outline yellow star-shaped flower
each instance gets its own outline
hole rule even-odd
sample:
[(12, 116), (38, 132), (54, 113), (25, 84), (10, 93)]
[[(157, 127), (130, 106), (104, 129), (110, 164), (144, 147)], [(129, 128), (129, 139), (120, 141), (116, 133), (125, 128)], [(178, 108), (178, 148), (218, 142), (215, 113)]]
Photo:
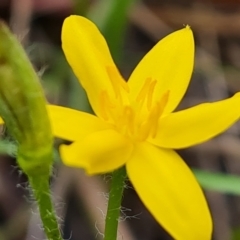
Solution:
[(212, 230), (212, 223), (208, 207), (201, 189), (191, 171), (178, 154), (173, 149), (185, 148), (205, 141), (222, 132), (240, 118), (240, 96), (237, 94), (231, 98), (219, 102), (202, 104), (179, 112), (173, 112), (184, 95), (189, 83), (193, 69), (194, 57), (194, 42), (192, 32), (188, 26), (167, 36), (155, 45), (145, 56), (137, 66), (126, 83), (118, 71), (113, 61), (105, 40), (95, 25), (85, 18), (78, 16), (70, 16), (64, 22), (62, 32), (62, 46), (67, 59), (73, 70), (87, 94), (96, 116), (72, 109), (56, 106), (49, 106), (48, 109), (55, 136), (72, 141), (71, 145), (67, 146), (63, 145), (60, 150), (63, 161), (68, 166), (84, 168), (88, 174), (106, 173), (126, 165), (128, 176), (144, 204), (156, 219), (176, 240), (210, 240)]

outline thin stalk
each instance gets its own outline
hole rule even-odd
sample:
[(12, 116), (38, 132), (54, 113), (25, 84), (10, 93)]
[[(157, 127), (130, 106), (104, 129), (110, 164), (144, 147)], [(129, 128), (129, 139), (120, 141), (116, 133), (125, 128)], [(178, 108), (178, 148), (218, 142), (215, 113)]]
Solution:
[(105, 221), (105, 229), (104, 240), (113, 240), (117, 239), (117, 233), (119, 218), (120, 212), (123, 193), (125, 182), (126, 175), (126, 171), (125, 167), (123, 167), (113, 172), (112, 176), (112, 180), (110, 188), (109, 198), (108, 205), (107, 213)]
[(49, 186), (49, 178), (46, 176), (35, 176), (31, 178), (28, 179), (33, 190), (33, 193), (38, 204), (43, 227), (47, 236), (48, 240), (63, 240), (62, 236), (61, 235), (56, 216), (56, 214), (53, 208)]

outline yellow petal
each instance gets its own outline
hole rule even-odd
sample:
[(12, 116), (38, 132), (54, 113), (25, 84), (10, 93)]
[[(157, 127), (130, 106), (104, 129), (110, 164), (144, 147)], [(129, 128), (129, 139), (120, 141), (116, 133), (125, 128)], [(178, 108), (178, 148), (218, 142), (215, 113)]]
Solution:
[(158, 126), (158, 131), (155, 138), (149, 138), (148, 141), (156, 145), (167, 148), (171, 148), (176, 149), (188, 147), (197, 144), (204, 142), (226, 130), (228, 128), (239, 119), (240, 115), (240, 94), (235, 94), (232, 98), (212, 103), (207, 103), (196, 106), (185, 110), (170, 114), (164, 118), (160, 119)]
[[(191, 29), (188, 25), (186, 28), (175, 32), (162, 39), (147, 53), (137, 66), (130, 77), (128, 84), (130, 89), (130, 95), (132, 100), (136, 99), (145, 85), (146, 81), (152, 81), (152, 85), (155, 85), (153, 91), (152, 101), (159, 101), (166, 92), (170, 91), (168, 103), (164, 111), (164, 113), (172, 112), (176, 107), (182, 98), (188, 86), (192, 72), (194, 60), (194, 41)], [(155, 80), (158, 82), (155, 84)]]
[(91, 105), (98, 116), (101, 116), (101, 105), (100, 97), (107, 92), (109, 100), (113, 100), (120, 97), (120, 92), (122, 95), (127, 85), (119, 73), (113, 61), (106, 42), (104, 38), (93, 23), (85, 18), (80, 16), (71, 16), (65, 19), (62, 30), (62, 44), (63, 50), (67, 59), (75, 74), (86, 91)]
[(93, 115), (83, 112), (59, 106), (52, 105), (48, 105), (47, 108), (51, 123), (54, 136), (65, 139), (71, 141), (75, 141), (75, 140), (84, 138), (88, 134), (105, 129), (109, 129), (111, 127), (100, 119)]
[(77, 141), (72, 144), (67, 146), (63, 144), (60, 148), (60, 151), (63, 162), (68, 166), (84, 168), (88, 174), (94, 174), (110, 172), (124, 165), (132, 152), (133, 145), (124, 137), (115, 131), (110, 129), (111, 130), (106, 130), (92, 133), (80, 141)]
[(158, 222), (171, 234), (174, 239), (181, 240), (194, 240), (198, 239), (205, 240), (210, 240), (212, 229), (212, 223), (209, 211), (203, 193), (191, 171), (184, 162), (174, 151), (170, 150), (161, 149), (147, 143), (143, 144), (139, 144), (136, 148), (133, 155), (126, 165), (129, 178), (141, 199), (145, 205)]
[(0, 124), (4, 124), (4, 122), (2, 118), (0, 116)]

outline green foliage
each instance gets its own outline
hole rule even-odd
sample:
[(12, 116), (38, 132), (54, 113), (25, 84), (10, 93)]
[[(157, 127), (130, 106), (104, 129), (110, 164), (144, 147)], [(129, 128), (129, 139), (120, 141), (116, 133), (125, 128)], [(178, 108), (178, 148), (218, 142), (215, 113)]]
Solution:
[[(131, 6), (136, 0), (114, 0), (116, 1), (108, 0), (103, 0), (97, 2), (87, 15), (87, 17), (93, 21), (98, 27), (101, 31), (108, 43), (111, 52), (113, 56), (114, 60), (118, 62), (120, 58), (123, 44), (123, 39), (126, 28), (127, 19), (127, 15), (129, 11)], [(101, 10), (99, 13), (99, 8)]]
[(207, 171), (193, 169), (193, 171), (197, 179), (202, 187), (207, 190), (215, 191), (226, 194), (239, 195), (240, 195), (240, 177), (228, 174), (220, 173), (215, 173)]

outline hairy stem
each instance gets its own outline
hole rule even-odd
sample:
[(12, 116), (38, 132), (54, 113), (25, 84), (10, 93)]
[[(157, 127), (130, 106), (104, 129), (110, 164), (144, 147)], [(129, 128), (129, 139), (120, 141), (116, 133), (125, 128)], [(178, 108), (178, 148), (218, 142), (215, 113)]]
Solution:
[(53, 208), (51, 197), (51, 195), (49, 185), (49, 177), (47, 176), (36, 176), (29, 178), (29, 181), (31, 186), (33, 190), (33, 193), (38, 204), (39, 208), (39, 210), (44, 229), (47, 236), (48, 240), (63, 240), (60, 231), (57, 220), (56, 214)]
[(123, 167), (113, 172), (112, 176), (112, 180), (110, 189), (108, 206), (106, 218), (105, 223), (105, 229), (104, 240), (115, 240), (117, 237), (117, 232), (120, 212), (123, 193), (125, 182), (126, 175), (126, 171), (125, 167)]

